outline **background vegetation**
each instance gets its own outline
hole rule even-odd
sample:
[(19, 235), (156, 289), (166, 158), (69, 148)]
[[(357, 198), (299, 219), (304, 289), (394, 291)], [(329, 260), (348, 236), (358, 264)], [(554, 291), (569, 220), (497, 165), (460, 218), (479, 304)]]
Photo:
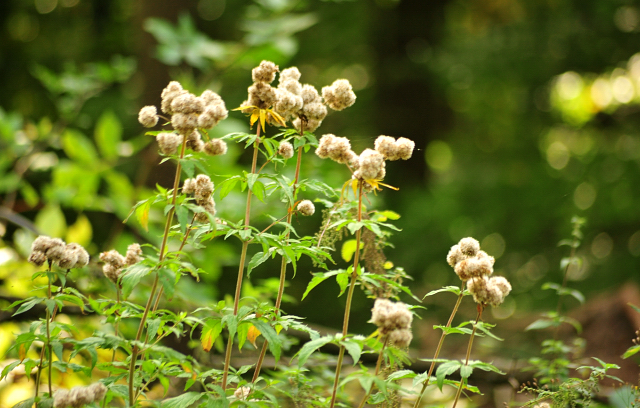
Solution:
[[(587, 218), (581, 249), (582, 267), (570, 269), (570, 284), (592, 299), (604, 293), (614, 294), (625, 283), (637, 284), (640, 261), (640, 142), (638, 107), (640, 101), (639, 6), (632, 1), (393, 1), (323, 1), (263, 0), (245, 3), (220, 0), (184, 1), (12, 0), (0, 2), (0, 192), (2, 199), (1, 294), (7, 302), (27, 295), (32, 268), (24, 261), (36, 230), (89, 246), (92, 256), (112, 247), (122, 250), (133, 241), (157, 242), (158, 230), (147, 233), (134, 224), (122, 224), (132, 205), (157, 185), (170, 186), (172, 169), (168, 164), (158, 167), (157, 149), (136, 121), (139, 106), (158, 103), (159, 92), (173, 78), (195, 89), (214, 88), (232, 109), (245, 99), (249, 70), (263, 59), (301, 68), (302, 81), (323, 87), (338, 77), (349, 78), (359, 99), (346, 115), (329, 115), (319, 132), (350, 136), (357, 152), (381, 134), (412, 138), (419, 149), (411, 161), (393, 164), (386, 182), (401, 189), (401, 194), (379, 193), (380, 205), (403, 215), (396, 223), (404, 231), (393, 238), (387, 257), (412, 275), (415, 294), (458, 282), (444, 260), (449, 247), (465, 236), (478, 237), (484, 250), (496, 257), (496, 272), (511, 279), (514, 291), (492, 318), (517, 321), (556, 300), (552, 292), (538, 289), (544, 281), (562, 282), (560, 259), (568, 253), (556, 243), (570, 235), (573, 214)], [(232, 293), (237, 259), (233, 243), (220, 241), (193, 255), (206, 272), (201, 285), (184, 280), (192, 297), (181, 301), (214, 301)], [(338, 328), (343, 307), (331, 308), (339, 288), (327, 285), (298, 304), (285, 304), (285, 310), (304, 316), (316, 324)], [(232, 174), (250, 160), (234, 149), (216, 165), (215, 174)], [(354, 300), (353, 330), (368, 327), (371, 305), (362, 296)], [(305, 174), (320, 174), (339, 183), (346, 175), (320, 160), (306, 163)], [(309, 280), (313, 265), (303, 266), (287, 293), (298, 300)], [(527, 338), (520, 324), (506, 324), (500, 335), (516, 342)], [(232, 194), (218, 207), (224, 217), (242, 218), (231, 203), (242, 198)], [(414, 342), (416, 349), (434, 345), (427, 320)], [(232, 116), (216, 132), (246, 131), (246, 122)], [(254, 284), (278, 275), (276, 264), (251, 277)], [(78, 284), (95, 293), (106, 290), (89, 277)], [(527, 358), (532, 351), (512, 345), (509, 357)], [(298, 220), (300, 228), (317, 229), (317, 220)], [(450, 307), (427, 303), (434, 316)], [(5, 334), (14, 330), (15, 321), (1, 323)], [(620, 333), (624, 351), (632, 338)]]

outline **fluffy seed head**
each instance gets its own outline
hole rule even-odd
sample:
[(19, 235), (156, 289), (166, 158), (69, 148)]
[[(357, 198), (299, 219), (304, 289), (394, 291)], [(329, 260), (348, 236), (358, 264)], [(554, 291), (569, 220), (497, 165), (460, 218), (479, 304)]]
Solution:
[(249, 395), (251, 391), (250, 387), (244, 386), (237, 388), (235, 392), (234, 393), (234, 397), (240, 400), (242, 400), (246, 399)]
[(58, 261), (58, 266), (63, 269), (69, 269), (74, 268), (78, 260), (78, 255), (76, 251), (71, 247), (70, 249), (69, 245), (66, 245), (62, 255)]
[(395, 139), (393, 137), (381, 135), (376, 139), (374, 144), (375, 150), (384, 156), (385, 160), (389, 160), (391, 161), (396, 160), (399, 158), (398, 156)]
[(145, 127), (149, 128), (153, 127), (157, 124), (159, 119), (157, 115), (157, 108), (154, 106), (144, 106), (139, 112), (138, 121)]
[(303, 120), (298, 117), (292, 123), (294, 128), (299, 132), (304, 131), (313, 132), (322, 124), (322, 120), (311, 119)]
[(332, 109), (338, 111), (342, 110), (354, 104), (356, 99), (356, 96), (352, 89), (352, 87), (348, 80), (344, 79), (338, 79), (330, 86), (325, 87), (322, 89), (322, 93), (325, 103)]
[(397, 153), (400, 159), (404, 160), (408, 160), (412, 155), (413, 151), (415, 147), (415, 142), (407, 138), (401, 137), (396, 142)]
[[(302, 90), (302, 85), (296, 80), (291, 79), (283, 80), (281, 75), (281, 79), (279, 84), (278, 89), (287, 91), (292, 94), (296, 96), (301, 96)], [(304, 101), (300, 101), (302, 102), (301, 107)]]
[(215, 203), (213, 197), (209, 197), (206, 201), (197, 203), (202, 206), (205, 212), (196, 213), (195, 219), (199, 222), (208, 222), (209, 220), (207, 213), (212, 215), (210, 216), (214, 216), (216, 212)]
[(293, 66), (295, 67), (290, 67), (285, 69), (280, 73), (279, 82), (282, 83), (283, 81), (292, 80), (297, 81), (301, 78), (301, 74), (297, 67)]
[(389, 339), (390, 343), (399, 348), (405, 348), (409, 346), (413, 338), (412, 333), (410, 329), (399, 329), (393, 331), (389, 333)]
[(40, 251), (32, 251), (28, 259), (29, 262), (32, 263), (37, 266), (41, 266), (45, 263), (47, 259), (45, 253)]
[(132, 243), (134, 244), (129, 245), (127, 249), (125, 260), (126, 265), (129, 266), (136, 264), (142, 260), (142, 250), (140, 244), (136, 243)]
[(36, 238), (32, 244), (31, 250), (36, 251), (45, 252), (50, 248), (52, 239), (47, 236), (41, 235)]
[(313, 215), (315, 211), (315, 207), (313, 203), (309, 200), (303, 200), (298, 204), (297, 209), (300, 214), (304, 216), (309, 216)]
[(205, 153), (209, 155), (214, 156), (226, 154), (227, 150), (227, 145), (225, 141), (221, 139), (211, 139), (209, 142), (205, 143), (204, 148)]
[(306, 105), (315, 102), (319, 102), (321, 103), (320, 97), (317, 90), (313, 86), (308, 84), (304, 84), (302, 87), (300, 95), (303, 99), (304, 104)]
[(480, 245), (478, 241), (471, 237), (467, 237), (460, 240), (458, 244), (460, 248), (461, 252), (467, 256), (475, 256), (480, 249)]
[(182, 192), (186, 194), (191, 194), (195, 192), (195, 187), (196, 187), (195, 183), (195, 179), (191, 178), (189, 178), (184, 181), (182, 189)]
[(263, 60), (260, 65), (252, 70), (252, 80), (255, 82), (271, 83), (275, 78), (276, 73), (279, 71), (279, 67), (270, 61)]
[(289, 158), (293, 157), (294, 151), (292, 144), (289, 142), (285, 141), (280, 143), (278, 151), (278, 154), (281, 156), (285, 159), (289, 159)]
[(111, 250), (101, 253), (99, 256), (100, 260), (117, 268), (123, 268), (126, 264), (125, 258), (119, 253), (115, 250)]
[(209, 199), (214, 189), (214, 185), (208, 175), (201, 174), (196, 177), (195, 182), (195, 194), (196, 202), (200, 205)]
[(77, 261), (73, 268), (81, 268), (85, 266), (89, 263), (90, 257), (88, 252), (80, 245), (76, 243), (72, 243), (67, 245), (67, 247), (77, 253)]
[(174, 113), (171, 118), (171, 123), (175, 130), (184, 135), (187, 135), (194, 131), (194, 130), (198, 125), (198, 114), (194, 113)]
[(50, 242), (50, 246), (45, 252), (45, 254), (50, 262), (58, 262), (63, 255), (66, 248), (64, 241), (58, 238), (52, 238)]
[(406, 304), (399, 302), (392, 302), (388, 299), (378, 298), (375, 302), (372, 311), (372, 317), (370, 321), (378, 326), (381, 334), (387, 334), (395, 330), (406, 329), (410, 329), (411, 323), (413, 317)]
[(354, 177), (365, 180), (370, 179), (375, 179), (381, 172), (381, 171), (385, 166), (384, 157), (376, 151), (371, 149), (366, 149), (359, 155), (359, 168), (354, 173)]
[(170, 155), (175, 154), (178, 147), (182, 141), (182, 136), (175, 133), (163, 133), (165, 132), (157, 134), (156, 139), (158, 143), (161, 152), (166, 155)]

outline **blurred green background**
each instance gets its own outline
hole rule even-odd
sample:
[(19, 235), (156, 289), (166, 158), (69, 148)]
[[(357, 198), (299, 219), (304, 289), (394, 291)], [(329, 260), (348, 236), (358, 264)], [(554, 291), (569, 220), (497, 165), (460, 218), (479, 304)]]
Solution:
[[(46, 233), (89, 245), (93, 256), (114, 246), (122, 251), (130, 241), (157, 241), (158, 231), (143, 232), (135, 222), (123, 223), (133, 203), (149, 195), (156, 183), (167, 187), (171, 181), (171, 164), (160, 165), (156, 146), (135, 119), (141, 105), (159, 105), (160, 92), (173, 78), (194, 92), (209, 88), (221, 94), (230, 110), (244, 101), (252, 67), (267, 58), (283, 68), (296, 65), (302, 73), (301, 81), (320, 88), (343, 76), (350, 80), (359, 99), (351, 109), (329, 115), (317, 132), (349, 137), (358, 153), (382, 134), (414, 139), (417, 148), (411, 161), (388, 163), (386, 182), (400, 191), (385, 190), (373, 200), (377, 208), (394, 210), (403, 216), (395, 223), (404, 230), (393, 237), (386, 257), (414, 277), (413, 290), (420, 297), (430, 290), (459, 283), (445, 260), (449, 247), (465, 236), (477, 237), (483, 249), (496, 258), (496, 273), (507, 277), (515, 288), (505, 305), (495, 311), (492, 320), (521, 316), (557, 303), (554, 292), (539, 290), (544, 281), (562, 282), (560, 261), (570, 250), (556, 244), (570, 235), (572, 215), (587, 218), (580, 254), (585, 263), (570, 271), (569, 284), (592, 298), (601, 293), (614, 293), (623, 283), (639, 283), (640, 254), (640, 53), (640, 4), (634, 1), (556, 0), (476, 0), (416, 1), (382, 0), (324, 1), (266, 0), (245, 1), (7, 0), (0, 2), (0, 198), (3, 212), (1, 292), (5, 297), (26, 295), (24, 256), (34, 234), (28, 231), (30, 222)], [(193, 257), (209, 273), (200, 284), (184, 281), (194, 301), (220, 298), (234, 290), (236, 257), (233, 242), (216, 241)], [(338, 287), (327, 284), (304, 301), (285, 306), (286, 311), (309, 317), (310, 322), (338, 328), (343, 307), (334, 302)], [(344, 170), (308, 154), (302, 176), (320, 178), (337, 187), (348, 177)], [(213, 174), (237, 174), (248, 161), (237, 146), (210, 166)], [(361, 295), (354, 303), (353, 331), (367, 331), (371, 302)], [(299, 300), (314, 268), (304, 263), (286, 293)], [(242, 197), (231, 195), (218, 203), (219, 216), (240, 219)], [(246, 118), (234, 111), (216, 132), (249, 130)], [(277, 274), (275, 263), (253, 273), (252, 283)], [(320, 222), (319, 216), (312, 220), (299, 220), (299, 227), (312, 234)], [(445, 299), (430, 310), (447, 315), (450, 299)], [(105, 289), (89, 279), (85, 287), (98, 293)]]

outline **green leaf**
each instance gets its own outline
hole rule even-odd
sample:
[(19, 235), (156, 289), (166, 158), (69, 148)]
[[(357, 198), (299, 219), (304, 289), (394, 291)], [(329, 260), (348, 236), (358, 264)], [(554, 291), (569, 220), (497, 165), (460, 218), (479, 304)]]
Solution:
[(200, 399), (203, 394), (196, 392), (188, 392), (177, 397), (167, 399), (163, 401), (160, 406), (162, 408), (183, 408), (188, 407), (196, 403)]
[(122, 131), (122, 126), (116, 115), (111, 110), (107, 110), (99, 117), (95, 130), (95, 137), (96, 143), (103, 157), (109, 160), (113, 160), (118, 158), (118, 147), (121, 141)]
[(310, 355), (316, 350), (332, 341), (334, 337), (330, 335), (324, 336), (314, 340), (312, 340), (306, 343), (297, 354), (298, 358), (298, 366), (301, 367), (303, 366)]
[(554, 283), (548, 282), (542, 285), (542, 290), (555, 290), (559, 296), (568, 295), (573, 297), (577, 300), (583, 305), (585, 301), (584, 295), (580, 291), (562, 286), (558, 284)]
[(58, 205), (53, 203), (47, 205), (39, 211), (35, 219), (35, 225), (42, 233), (52, 237), (64, 237), (67, 227), (66, 221), (62, 211)]
[(21, 305), (18, 309), (12, 316), (16, 316), (17, 315), (25, 312), (29, 310), (35, 306), (36, 305), (44, 301), (44, 300), (45, 299), (36, 297), (28, 300), (21, 304)]
[(247, 276), (249, 276), (254, 268), (268, 260), (270, 255), (269, 252), (259, 252), (255, 254), (254, 254), (247, 266)]
[(238, 316), (231, 315), (229, 314), (230, 315), (225, 315), (222, 319), (222, 324), (228, 328), (230, 340), (228, 341), (233, 341), (233, 339), (237, 330), (238, 322)]
[(469, 366), (470, 365), (465, 365), (460, 368), (460, 374), (462, 378), (469, 378), (473, 371), (473, 367)]
[(338, 274), (345, 271), (343, 270), (338, 270), (334, 271), (313, 273), (313, 278), (309, 283), (302, 297), (302, 301), (306, 297), (309, 292), (319, 284), (330, 277)]
[(349, 285), (349, 278), (352, 274), (348, 272), (350, 271), (346, 271), (337, 275), (336, 276), (336, 281), (340, 287), (340, 292), (338, 296), (339, 297), (343, 294)]
[(556, 321), (544, 319), (539, 319), (528, 325), (525, 329), (525, 331), (533, 330), (537, 330), (544, 329), (550, 327), (554, 327), (558, 326), (559, 323)]
[(148, 266), (141, 263), (137, 263), (129, 267), (124, 270), (121, 276), (120, 281), (122, 285), (122, 290), (123, 298), (126, 299), (131, 293), (133, 289), (140, 281), (144, 277), (149, 274), (152, 270), (152, 268)]
[(359, 362), (362, 351), (363, 346), (361, 341), (351, 340), (345, 340), (340, 343), (345, 347), (346, 351), (350, 354), (353, 360), (353, 364), (354, 366)]
[(65, 154), (71, 159), (79, 163), (89, 165), (93, 168), (97, 162), (98, 164), (98, 156), (92, 141), (80, 132), (76, 130), (68, 128), (62, 135), (62, 144)]
[(387, 381), (392, 381), (400, 379), (409, 378), (413, 378), (417, 375), (414, 371), (410, 370), (401, 370), (394, 372), (390, 375), (387, 377)]
[(251, 188), (251, 190), (256, 197), (261, 201), (264, 202), (265, 194), (265, 189), (264, 184), (260, 181), (259, 180), (255, 182)]
[(235, 176), (226, 180), (219, 184), (219, 192), (220, 198), (221, 200), (229, 194), (235, 186), (239, 180), (239, 176)]
[(148, 225), (149, 213), (151, 205), (151, 200), (146, 200), (139, 203), (135, 209), (136, 218), (142, 227), (148, 232)]
[(458, 370), (462, 366), (461, 362), (457, 361), (447, 361), (439, 366), (436, 371), (437, 384), (439, 389), (442, 390), (442, 387), (444, 384), (445, 377), (453, 373)]
[(279, 360), (281, 352), (282, 341), (275, 330), (270, 324), (259, 319), (250, 319), (251, 323), (259, 330), (262, 335), (268, 342), (269, 349), (275, 358), (276, 362)]
[(221, 320), (208, 320), (202, 330), (201, 337), (201, 344), (205, 352), (206, 351), (210, 351), (215, 341), (220, 334), (222, 330), (222, 324)]
[(424, 296), (423, 300), (427, 297), (440, 293), (445, 292), (450, 292), (455, 294), (458, 295), (460, 294), (460, 287), (452, 286), (449, 286), (439, 289), (431, 291)]
[(640, 351), (640, 345), (636, 345), (631, 347), (623, 354), (622, 358), (625, 359), (634, 355)]

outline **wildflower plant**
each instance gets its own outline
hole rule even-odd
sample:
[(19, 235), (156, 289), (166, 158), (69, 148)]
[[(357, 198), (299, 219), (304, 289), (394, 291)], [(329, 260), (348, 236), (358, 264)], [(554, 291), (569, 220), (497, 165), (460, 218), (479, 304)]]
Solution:
[[(434, 378), (440, 388), (447, 383), (458, 387), (457, 399), (463, 389), (478, 391), (465, 382), (474, 369), (499, 371), (489, 364), (470, 360), (471, 344), (475, 335), (490, 335), (491, 325), (481, 322), (482, 311), (487, 305), (498, 306), (511, 289), (506, 278), (492, 276), (494, 259), (481, 250), (475, 238), (463, 238), (446, 257), (461, 281), (461, 287), (442, 288), (459, 296), (442, 336), (428, 373), (419, 374), (403, 368), (411, 363), (407, 351), (413, 338), (412, 325), (420, 307), (402, 302), (401, 298), (419, 301), (405, 284), (410, 275), (387, 260), (383, 252), (392, 233), (399, 230), (391, 222), (400, 216), (394, 212), (370, 208), (369, 195), (398, 189), (384, 183), (388, 162), (411, 159), (416, 143), (404, 137), (378, 136), (371, 147), (355, 154), (350, 139), (327, 133), (318, 138), (315, 134), (330, 110), (343, 111), (357, 100), (347, 79), (338, 79), (318, 92), (313, 85), (300, 83), (301, 74), (295, 66), (281, 70), (274, 62), (264, 61), (252, 70), (247, 98), (235, 111), (245, 115), (252, 133), (238, 132), (214, 139), (209, 131), (230, 114), (221, 96), (207, 89), (196, 96), (174, 80), (161, 93), (159, 107), (145, 105), (137, 118), (156, 142), (163, 162), (172, 162), (176, 168), (170, 189), (159, 186), (153, 195), (137, 203), (130, 214), (146, 233), (147, 242), (130, 244), (124, 252), (110, 248), (89, 260), (89, 253), (77, 244), (66, 244), (57, 238), (41, 237), (35, 239), (29, 261), (46, 269), (33, 275), (47, 278), (46, 297), (38, 295), (12, 304), (18, 314), (44, 303), (46, 315), (18, 337), (11, 350), (21, 358), (2, 369), (3, 378), (20, 365), (37, 376), (34, 396), (21, 406), (46, 403), (58, 408), (80, 406), (142, 406), (143, 400), (162, 399), (161, 406), (278, 406), (287, 401), (300, 405), (397, 404), (408, 392), (397, 380), (412, 377), (425, 391), (437, 361), (441, 363)], [(191, 250), (205, 250), (212, 240), (237, 240), (240, 245), (235, 290), (229, 300), (178, 311), (172, 301), (184, 276), (196, 281), (208, 271), (192, 264)], [(289, 275), (298, 272), (303, 255), (320, 271), (314, 271), (301, 300), (324, 281), (334, 278), (346, 300), (341, 332), (324, 335), (302, 323), (303, 318), (285, 313), (281, 308)], [(319, 159), (329, 159), (345, 167), (346, 181), (334, 187), (301, 175), (302, 156), (314, 152)], [(227, 143), (236, 143), (248, 150), (252, 160), (248, 171), (224, 177), (209, 172), (207, 164), (227, 152)], [(87, 295), (65, 285), (72, 269), (93, 270), (99, 264), (106, 283), (116, 297)], [(257, 297), (247, 296), (250, 274), (275, 257), (281, 261), (277, 286)], [(367, 335), (350, 334), (351, 307), (356, 286), (370, 299), (372, 332)], [(60, 310), (72, 305), (103, 320), (88, 337), (56, 319)], [(465, 362), (438, 359), (445, 335), (453, 332), (471, 334)], [(234, 189), (246, 194), (242, 220), (221, 218), (227, 197)], [(477, 304), (477, 320), (450, 326), (465, 294), (472, 295)], [(305, 236), (298, 233), (293, 217), (317, 217), (323, 215), (316, 235)], [(63, 378), (69, 371), (84, 374), (91, 383), (70, 389), (55, 386), (54, 377)], [(254, 364), (237, 366), (233, 351), (250, 345), (260, 349)], [(168, 347), (166, 341), (172, 336), (195, 339), (196, 349), (191, 354)], [(261, 216), (252, 206), (256, 200), (280, 205), (280, 214)], [(337, 242), (344, 239), (340, 255), (350, 266), (332, 270)], [(295, 351), (289, 329), (305, 333), (310, 338)], [(363, 391), (358, 400), (343, 390), (350, 381), (359, 383)], [(369, 370), (361, 361), (364, 354), (377, 355), (376, 370)], [(150, 224), (161, 218), (164, 225), (158, 237), (148, 233)], [(332, 343), (338, 349), (337, 360), (324, 355), (320, 349)], [(360, 368), (343, 375), (347, 352)], [(269, 352), (279, 367), (265, 371), (262, 367)], [(26, 357), (41, 342), (39, 360)], [(463, 381), (445, 378), (459, 369)], [(40, 390), (43, 372), (47, 375), (45, 391)], [(281, 360), (285, 354), (292, 358), (288, 363)], [(97, 351), (108, 350), (107, 358)]]

